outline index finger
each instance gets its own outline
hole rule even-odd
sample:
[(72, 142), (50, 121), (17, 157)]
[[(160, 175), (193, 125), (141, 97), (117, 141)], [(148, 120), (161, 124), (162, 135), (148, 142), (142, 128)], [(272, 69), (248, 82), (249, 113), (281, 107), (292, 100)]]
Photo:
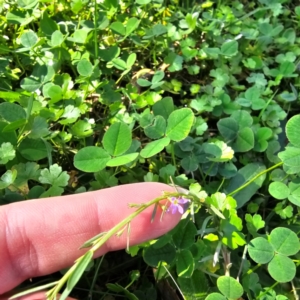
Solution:
[[(161, 195), (162, 191), (174, 191), (173, 187), (158, 183), (141, 183), (125, 185), (81, 194), (20, 202), (0, 207), (0, 243), (2, 250), (0, 257), (0, 294), (8, 291), (21, 282), (29, 278), (49, 274), (69, 266), (85, 252), (78, 249), (85, 241), (98, 234), (110, 229), (134, 211), (128, 207), (128, 203), (141, 203), (149, 201)], [(159, 236), (170, 230), (178, 223), (180, 216), (166, 214), (162, 222), (159, 221), (160, 216), (156, 216), (154, 223), (150, 222), (153, 208), (148, 208), (131, 222), (130, 244), (134, 245)], [(105, 252), (126, 248), (127, 237), (124, 233), (121, 237), (113, 237), (97, 252), (97, 256), (103, 255)]]

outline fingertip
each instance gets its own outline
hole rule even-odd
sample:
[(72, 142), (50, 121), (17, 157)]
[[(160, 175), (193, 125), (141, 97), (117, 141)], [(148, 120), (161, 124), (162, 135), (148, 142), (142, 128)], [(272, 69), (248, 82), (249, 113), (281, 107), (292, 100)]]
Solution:
[[(173, 214), (165, 211), (164, 214), (160, 205), (164, 205), (166, 201), (164, 200), (160, 200), (154, 216), (154, 211), (155, 205), (150, 206), (136, 217), (130, 222), (130, 244), (133, 245), (139, 244), (163, 235), (175, 227), (181, 219), (181, 214), (177, 213)], [(143, 183), (129, 184), (118, 187), (119, 191), (115, 188), (110, 191), (116, 195), (119, 195), (119, 192), (122, 192), (122, 198), (119, 202), (119, 212), (117, 207), (115, 207), (115, 215), (114, 220), (121, 219), (135, 211), (134, 209), (128, 207), (128, 203), (139, 204), (146, 203), (159, 197), (163, 196), (164, 192), (173, 192), (177, 191), (173, 187), (166, 184), (155, 182), (147, 182)], [(119, 238), (114, 237), (109, 240), (106, 246), (107, 246), (109, 251), (116, 250), (126, 247), (126, 242), (127, 238), (125, 233)], [(99, 212), (99, 216), (105, 215), (105, 212)], [(123, 216), (122, 218), (118, 216), (117, 215)]]
[[(163, 211), (161, 206), (166, 204), (166, 200), (163, 200), (158, 203), (160, 204), (157, 208), (154, 218), (153, 219), (154, 205), (151, 206), (134, 220), (133, 220), (132, 224), (136, 234), (137, 238), (134, 244), (138, 244), (148, 240), (156, 238), (163, 235), (174, 228), (179, 222), (182, 216), (181, 214), (177, 212), (173, 215), (171, 212)], [(148, 182), (144, 183), (140, 183), (136, 185), (137, 193), (141, 189), (143, 192), (148, 191), (151, 196), (148, 200), (152, 200), (161, 196), (166, 192), (176, 192), (176, 189), (174, 187), (167, 184), (156, 182)]]

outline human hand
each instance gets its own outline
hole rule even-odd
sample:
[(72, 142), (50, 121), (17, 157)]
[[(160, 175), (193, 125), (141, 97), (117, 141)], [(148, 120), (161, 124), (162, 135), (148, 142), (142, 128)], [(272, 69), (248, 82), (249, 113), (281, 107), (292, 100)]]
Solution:
[[(160, 196), (163, 191), (174, 191), (173, 187), (159, 183), (139, 183), (125, 185), (96, 191), (79, 194), (18, 202), (0, 207), (0, 245), (1, 249), (0, 262), (0, 295), (8, 292), (23, 281), (30, 278), (49, 274), (72, 265), (75, 260), (87, 250), (78, 250), (83, 243), (99, 233), (107, 231), (132, 213), (133, 209), (128, 207), (128, 203), (143, 203)], [(153, 209), (150, 207), (144, 211), (135, 219), (131, 222), (130, 245), (135, 245), (162, 235), (172, 229), (180, 220), (180, 214), (165, 214), (162, 222), (158, 211), (153, 222), (150, 222)], [(127, 241), (126, 233), (119, 237), (113, 237), (97, 252), (95, 258), (108, 252), (125, 248)], [(41, 300), (46, 298), (44, 293), (21, 297), (23, 300)], [(0, 300), (8, 299), (7, 295), (1, 295)]]

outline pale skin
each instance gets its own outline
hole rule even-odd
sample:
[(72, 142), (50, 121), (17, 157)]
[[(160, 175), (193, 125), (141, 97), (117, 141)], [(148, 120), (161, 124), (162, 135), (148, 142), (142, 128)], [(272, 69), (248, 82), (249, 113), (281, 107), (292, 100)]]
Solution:
[[(0, 260), (0, 300), (7, 299), (13, 289), (23, 281), (30, 278), (49, 274), (72, 265), (75, 260), (85, 252), (78, 249), (81, 245), (92, 237), (111, 228), (132, 213), (134, 209), (128, 207), (128, 203), (144, 203), (161, 196), (163, 191), (175, 192), (173, 187), (159, 183), (139, 183), (120, 186), (87, 193), (26, 201), (0, 206), (0, 247), (1, 251)], [(165, 214), (161, 222), (159, 209), (154, 220), (151, 224), (152, 208), (148, 208), (139, 215), (131, 224), (130, 245), (138, 244), (160, 236), (172, 229), (180, 220), (181, 214)], [(108, 252), (125, 248), (127, 241), (126, 232), (120, 237), (112, 237), (105, 246), (98, 251), (96, 258)], [(46, 300), (44, 292), (33, 295), (25, 296), (21, 300)]]

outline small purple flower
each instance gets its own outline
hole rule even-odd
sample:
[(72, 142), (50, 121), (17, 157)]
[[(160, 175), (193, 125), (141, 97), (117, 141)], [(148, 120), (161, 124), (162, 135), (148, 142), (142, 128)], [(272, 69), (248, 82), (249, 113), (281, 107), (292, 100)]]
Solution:
[(184, 212), (184, 208), (180, 205), (183, 205), (189, 202), (189, 199), (187, 199), (183, 197), (179, 196), (181, 197), (172, 197), (168, 199), (171, 201), (171, 204), (167, 211), (170, 212), (171, 210), (172, 214), (174, 214), (178, 211), (181, 214), (185, 213)]

